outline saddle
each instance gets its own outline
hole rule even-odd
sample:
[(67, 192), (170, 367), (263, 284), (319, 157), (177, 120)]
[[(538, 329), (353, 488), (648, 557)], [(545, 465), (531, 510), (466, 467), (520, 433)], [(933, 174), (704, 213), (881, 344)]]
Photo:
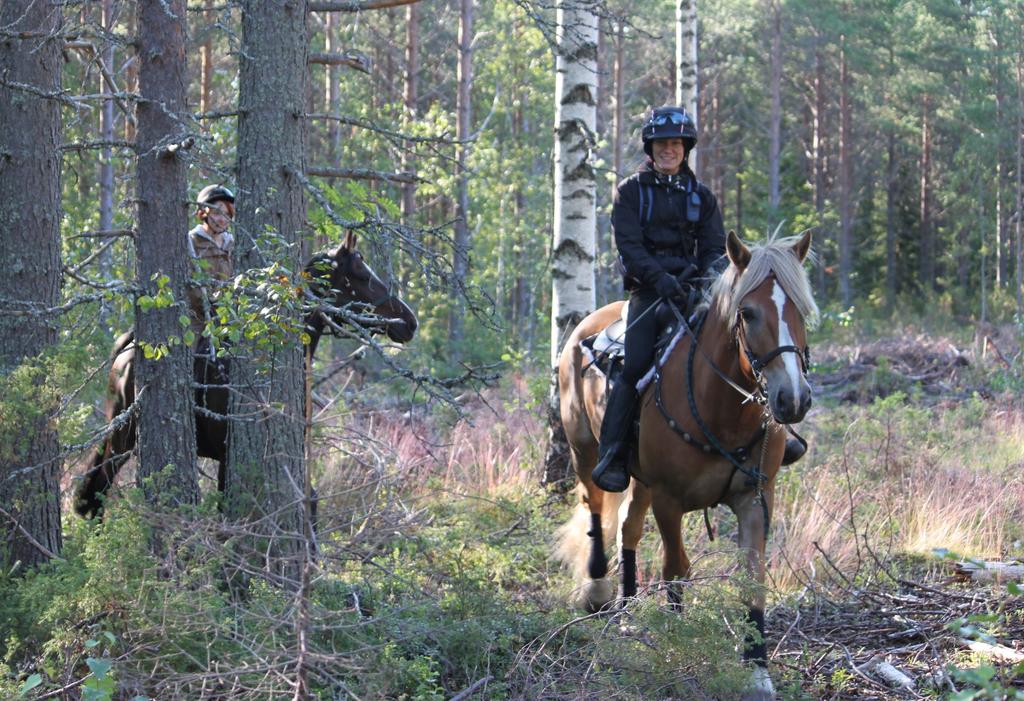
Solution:
[[(614, 383), (621, 374), (625, 352), (624, 342), (630, 303), (628, 299), (622, 308), (620, 318), (598, 333), (583, 339), (580, 343), (587, 360), (581, 369), (581, 375), (591, 366), (603, 374), (609, 382)], [(685, 332), (685, 327), (680, 323), (683, 312), (675, 309), (662, 299), (654, 310), (658, 330), (655, 345), (655, 359), (657, 364), (662, 364)], [(637, 390), (642, 392), (654, 377), (654, 365), (648, 371), (638, 384)]]

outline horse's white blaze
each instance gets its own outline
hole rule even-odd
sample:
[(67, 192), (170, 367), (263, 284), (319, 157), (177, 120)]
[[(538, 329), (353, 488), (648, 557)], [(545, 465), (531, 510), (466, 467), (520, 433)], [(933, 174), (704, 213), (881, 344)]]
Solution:
[[(779, 346), (795, 345), (787, 323), (784, 318), (784, 309), (788, 298), (784, 290), (777, 282), (773, 281), (772, 299), (776, 303), (779, 318), (778, 329), (779, 337), (778, 342)], [(792, 395), (795, 399), (801, 396), (800, 383), (802, 378), (797, 356), (794, 352), (781, 354), (787, 374), (792, 385)]]

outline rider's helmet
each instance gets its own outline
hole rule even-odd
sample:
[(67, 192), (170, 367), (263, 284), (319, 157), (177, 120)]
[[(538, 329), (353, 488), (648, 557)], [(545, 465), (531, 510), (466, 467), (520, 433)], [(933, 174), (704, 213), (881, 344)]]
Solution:
[(660, 139), (683, 138), (686, 154), (690, 152), (697, 142), (697, 133), (696, 126), (692, 117), (684, 108), (676, 106), (665, 106), (654, 109), (642, 128), (642, 136), (644, 151), (649, 156), (653, 156), (652, 149), (652, 141)]
[(220, 201), (224, 201), (235, 204), (235, 197), (232, 191), (226, 187), (219, 185), (208, 185), (199, 192), (197, 199), (198, 204), (203, 205), (208, 205)]

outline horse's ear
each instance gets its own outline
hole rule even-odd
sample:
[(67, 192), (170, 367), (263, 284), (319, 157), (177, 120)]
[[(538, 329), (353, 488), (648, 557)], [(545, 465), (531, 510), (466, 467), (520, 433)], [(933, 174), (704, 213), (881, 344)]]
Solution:
[(792, 248), (793, 252), (801, 263), (805, 260), (810, 250), (812, 239), (811, 231), (808, 230)]
[(356, 244), (356, 236), (353, 230), (347, 230), (346, 233), (345, 239), (341, 247), (343, 249), (347, 252), (351, 252), (355, 250)]
[(749, 249), (742, 242), (736, 234), (734, 230), (730, 230), (727, 236), (726, 249), (728, 257), (732, 264), (741, 271), (745, 269), (750, 262), (751, 254)]

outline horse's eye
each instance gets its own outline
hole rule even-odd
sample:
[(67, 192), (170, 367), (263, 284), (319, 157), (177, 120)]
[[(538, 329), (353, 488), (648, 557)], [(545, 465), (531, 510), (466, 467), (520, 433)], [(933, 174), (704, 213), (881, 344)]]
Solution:
[(749, 323), (755, 321), (757, 318), (757, 312), (753, 309), (748, 307), (740, 308), (739, 314), (740, 318), (744, 321)]

